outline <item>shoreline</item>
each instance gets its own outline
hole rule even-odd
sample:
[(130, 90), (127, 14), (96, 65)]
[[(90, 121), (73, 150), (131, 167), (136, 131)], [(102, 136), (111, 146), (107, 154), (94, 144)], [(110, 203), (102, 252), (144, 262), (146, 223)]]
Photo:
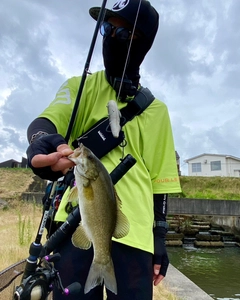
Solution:
[(167, 289), (178, 297), (179, 299), (184, 300), (213, 300), (213, 298), (211, 297), (203, 290), (177, 269), (173, 266), (174, 265), (169, 264), (167, 274), (163, 281), (163, 284), (165, 287)]

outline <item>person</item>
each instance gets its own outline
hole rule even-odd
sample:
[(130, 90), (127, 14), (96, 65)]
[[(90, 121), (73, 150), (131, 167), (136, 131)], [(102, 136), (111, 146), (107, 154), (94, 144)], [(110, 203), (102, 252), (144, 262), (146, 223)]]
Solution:
[[(27, 134), (30, 145), (27, 150), (28, 162), (34, 173), (42, 178), (55, 181), (73, 167), (73, 163), (66, 157), (73, 152), (72, 143), (76, 138), (84, 133), (98, 121), (109, 114), (106, 107), (110, 99), (116, 101), (119, 109), (126, 106), (128, 102), (132, 100), (140, 87), (140, 66), (145, 56), (152, 46), (158, 29), (159, 21), (159, 14), (148, 0), (119, 0), (111, 9), (106, 9), (100, 32), (103, 37), (102, 50), (104, 69), (87, 76), (81, 98), (74, 125), (68, 143), (64, 140), (72, 112), (81, 78), (75, 77), (68, 79), (60, 88), (55, 98), (42, 114), (29, 125)], [(136, 116), (123, 127), (126, 143), (123, 151), (132, 155), (138, 161), (123, 177), (115, 186), (118, 195), (122, 202), (122, 210), (130, 222), (130, 230), (127, 236), (117, 240), (113, 238), (111, 253), (114, 265), (118, 291), (116, 295), (106, 290), (108, 300), (118, 299), (123, 300), (133, 299), (150, 300), (153, 296), (153, 285), (157, 286), (166, 275), (169, 261), (165, 245), (165, 237), (167, 230), (166, 216), (167, 212), (167, 199), (169, 193), (177, 193), (181, 191), (178, 174), (171, 126), (167, 106), (157, 98), (140, 115)], [(73, 247), (70, 236), (57, 251), (61, 254), (61, 258), (56, 267), (60, 274), (64, 287), (76, 281), (84, 286), (93, 256), (93, 249), (83, 250)], [(117, 146), (100, 159), (110, 174), (122, 157), (122, 146)], [(91, 299), (98, 300), (103, 299), (103, 286), (97, 286), (88, 293), (79, 295), (79, 299)], [(55, 217), (55, 222), (63, 223), (67, 216), (63, 199)], [(100, 7), (92, 7), (89, 11), (92, 18), (97, 20), (100, 11)], [(65, 299), (57, 289), (54, 289), (54, 299)], [(68, 299), (75, 299), (68, 296)]]

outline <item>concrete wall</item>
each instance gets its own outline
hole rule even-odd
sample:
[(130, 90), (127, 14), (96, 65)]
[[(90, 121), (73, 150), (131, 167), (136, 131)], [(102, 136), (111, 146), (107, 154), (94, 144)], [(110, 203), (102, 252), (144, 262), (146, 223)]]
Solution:
[(179, 214), (194, 215), (227, 216), (240, 216), (240, 200), (220, 200), (200, 199), (178, 198), (169, 198), (168, 205), (168, 214)]
[(235, 233), (240, 234), (240, 215), (239, 217), (233, 216), (228, 217), (222, 216), (213, 216), (211, 219), (211, 223), (220, 225), (221, 226), (231, 228)]
[(213, 223), (223, 226), (228, 227), (237, 232), (240, 232), (240, 200), (217, 200), (199, 199), (177, 198), (169, 198), (168, 203), (168, 215), (197, 215), (210, 216)]

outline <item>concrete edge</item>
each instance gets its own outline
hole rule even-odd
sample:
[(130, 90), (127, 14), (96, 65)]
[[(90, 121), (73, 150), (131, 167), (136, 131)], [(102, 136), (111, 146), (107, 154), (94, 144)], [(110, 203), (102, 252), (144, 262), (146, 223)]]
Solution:
[(171, 292), (176, 295), (179, 299), (184, 300), (213, 300), (213, 298), (211, 297), (204, 291), (187, 277), (178, 270), (173, 266), (169, 263), (167, 274), (163, 281), (162, 281), (164, 286)]

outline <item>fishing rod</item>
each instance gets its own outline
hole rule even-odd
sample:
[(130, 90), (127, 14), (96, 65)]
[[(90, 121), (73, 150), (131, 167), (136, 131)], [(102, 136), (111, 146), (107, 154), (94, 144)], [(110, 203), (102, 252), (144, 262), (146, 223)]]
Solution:
[(84, 85), (87, 75), (89, 71), (89, 67), (92, 56), (96, 41), (100, 26), (104, 17), (105, 12), (105, 8), (107, 1), (108, 0), (103, 0), (103, 1), (99, 14), (95, 28), (95, 29), (90, 47), (87, 58), (84, 68), (78, 92), (74, 106), (69, 124), (66, 136), (65, 139), (67, 144), (68, 143), (75, 120), (79, 105)]
[[(36, 276), (36, 272), (38, 261), (42, 248), (41, 240), (46, 224), (51, 204), (54, 197), (57, 186), (57, 181), (51, 183), (49, 195), (44, 205), (44, 209), (38, 230), (35, 240), (30, 246), (29, 253), (29, 257), (27, 258), (26, 265), (23, 275), (22, 279), (22, 285), (17, 288), (14, 294), (14, 299), (32, 299), (30, 295), (23, 289), (27, 286), (23, 282), (27, 280), (31, 280), (32, 277)], [(99, 14), (90, 46), (83, 72), (77, 95), (76, 99), (67, 131), (65, 139), (67, 144), (68, 143), (75, 120), (77, 112), (85, 82), (88, 72), (90, 63), (95, 45), (99, 29), (105, 13), (105, 9), (107, 0), (103, 0)], [(53, 274), (49, 277), (60, 277), (53, 269)], [(60, 278), (57, 278), (61, 289), (64, 290), (61, 284)], [(50, 259), (51, 263), (52, 261), (57, 258), (53, 256)], [(46, 299), (45, 294), (38, 299)], [(47, 278), (50, 280), (53, 278)], [(76, 289), (75, 285), (73, 289)]]

